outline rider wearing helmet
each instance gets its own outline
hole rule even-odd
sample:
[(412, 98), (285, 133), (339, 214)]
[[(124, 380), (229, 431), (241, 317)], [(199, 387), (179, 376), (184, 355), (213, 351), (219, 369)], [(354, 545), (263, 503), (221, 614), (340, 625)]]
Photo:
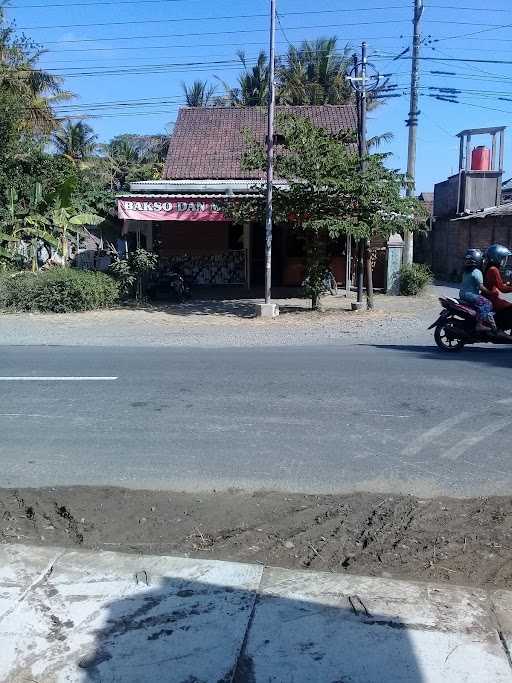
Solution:
[(482, 295), (482, 293), (487, 295), (491, 293), (484, 285), (482, 270), (483, 262), (483, 255), (480, 249), (468, 249), (464, 258), (464, 266), (463, 277), (459, 297), (462, 302), (470, 304), (476, 311), (477, 317), (476, 331), (489, 331), (485, 324), (495, 328), (492, 305), (489, 299)]
[(487, 250), (485, 256), (486, 266), (484, 276), (484, 282), (485, 286), (490, 292), (489, 297), (496, 312), (496, 321), (498, 326), (501, 329), (507, 330), (512, 328), (512, 303), (501, 297), (499, 293), (512, 293), (512, 285), (503, 281), (502, 272), (509, 257), (512, 256), (512, 252), (505, 246), (498, 244), (493, 244)]

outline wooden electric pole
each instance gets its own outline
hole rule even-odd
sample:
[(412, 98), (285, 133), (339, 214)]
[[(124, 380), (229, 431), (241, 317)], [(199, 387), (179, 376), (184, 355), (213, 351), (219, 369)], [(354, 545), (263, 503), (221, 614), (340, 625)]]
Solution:
[[(415, 190), (416, 150), (416, 144), (418, 120), (419, 115), (418, 104), (419, 74), (419, 64), (421, 41), (420, 22), (423, 11), (423, 0), (414, 0), (413, 36), (411, 75), (410, 109), (407, 124), (409, 129), (408, 142), (408, 158), (407, 169), (408, 183), (406, 193), (408, 197), (414, 196)], [(403, 263), (409, 265), (413, 263), (413, 252), (414, 248), (413, 233), (407, 230), (404, 235)]]
[(276, 22), (276, 0), (270, 0), (270, 41), (268, 97), (267, 145), (267, 173), (266, 196), (266, 228), (265, 251), (265, 303), (270, 305), (271, 301), (272, 273), (272, 243), (273, 221), (273, 199), (274, 143), (275, 93), (275, 44)]

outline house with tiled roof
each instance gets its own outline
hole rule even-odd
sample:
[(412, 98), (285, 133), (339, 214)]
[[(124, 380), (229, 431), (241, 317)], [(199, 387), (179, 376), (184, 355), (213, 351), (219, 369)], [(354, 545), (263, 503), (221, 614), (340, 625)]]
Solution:
[[(233, 196), (238, 200), (265, 186), (264, 172), (248, 171), (242, 167), (243, 154), (247, 149), (246, 131), (250, 132), (262, 145), (266, 138), (267, 114), (264, 108), (181, 108), (171, 137), (162, 179), (158, 181), (133, 182), (128, 193), (118, 197), (118, 215), (124, 222), (124, 232), (148, 248), (158, 248), (161, 258), (169, 260), (193, 277), (196, 284), (244, 284), (250, 287), (262, 284), (264, 273), (264, 227), (260, 224), (233, 225), (222, 213), (220, 203)], [(273, 247), (273, 280), (276, 285), (299, 285), (303, 277), (303, 260), (298, 241), (286, 225), (277, 225), (274, 230)], [(307, 118), (315, 125), (333, 134), (357, 129), (357, 113), (354, 105), (277, 107), (277, 113), (285, 111)], [(331, 263), (340, 281), (344, 280), (345, 266), (341, 250)]]

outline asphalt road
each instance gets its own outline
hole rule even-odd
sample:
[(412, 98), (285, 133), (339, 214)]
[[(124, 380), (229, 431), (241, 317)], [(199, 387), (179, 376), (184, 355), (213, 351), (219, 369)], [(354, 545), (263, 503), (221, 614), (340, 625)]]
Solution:
[[(290, 347), (251, 349), (1, 347), (0, 377), (0, 486), (117, 485), (129, 487), (198, 490), (233, 487), (263, 488), (310, 492), (346, 492), (356, 490), (456, 495), (509, 494), (512, 487), (510, 435), (512, 426), (512, 348), (469, 349), (456, 357), (441, 354), (432, 346), (407, 346), (331, 345), (319, 348)], [(36, 377), (117, 377), (109, 380), (32, 381), (6, 380), (1, 378)]]

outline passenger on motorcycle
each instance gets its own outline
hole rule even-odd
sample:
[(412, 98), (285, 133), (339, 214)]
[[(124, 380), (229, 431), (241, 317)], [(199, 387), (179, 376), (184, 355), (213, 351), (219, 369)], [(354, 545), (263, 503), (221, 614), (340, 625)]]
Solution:
[(501, 297), (499, 293), (512, 293), (512, 285), (503, 281), (502, 272), (506, 266), (507, 260), (512, 254), (508, 248), (499, 244), (494, 244), (489, 247), (486, 252), (485, 257), (484, 285), (490, 292), (489, 297), (496, 313), (495, 317), (498, 327), (503, 330), (510, 330), (512, 327), (512, 302)]
[(467, 303), (475, 309), (477, 316), (477, 321), (475, 329), (480, 332), (489, 331), (485, 323), (495, 329), (496, 325), (493, 314), (493, 309), (492, 304), (488, 297), (491, 293), (484, 285), (482, 269), (483, 263), (483, 253), (478, 249), (469, 249), (466, 253), (464, 259), (464, 266), (463, 277), (459, 297), (462, 302)]

